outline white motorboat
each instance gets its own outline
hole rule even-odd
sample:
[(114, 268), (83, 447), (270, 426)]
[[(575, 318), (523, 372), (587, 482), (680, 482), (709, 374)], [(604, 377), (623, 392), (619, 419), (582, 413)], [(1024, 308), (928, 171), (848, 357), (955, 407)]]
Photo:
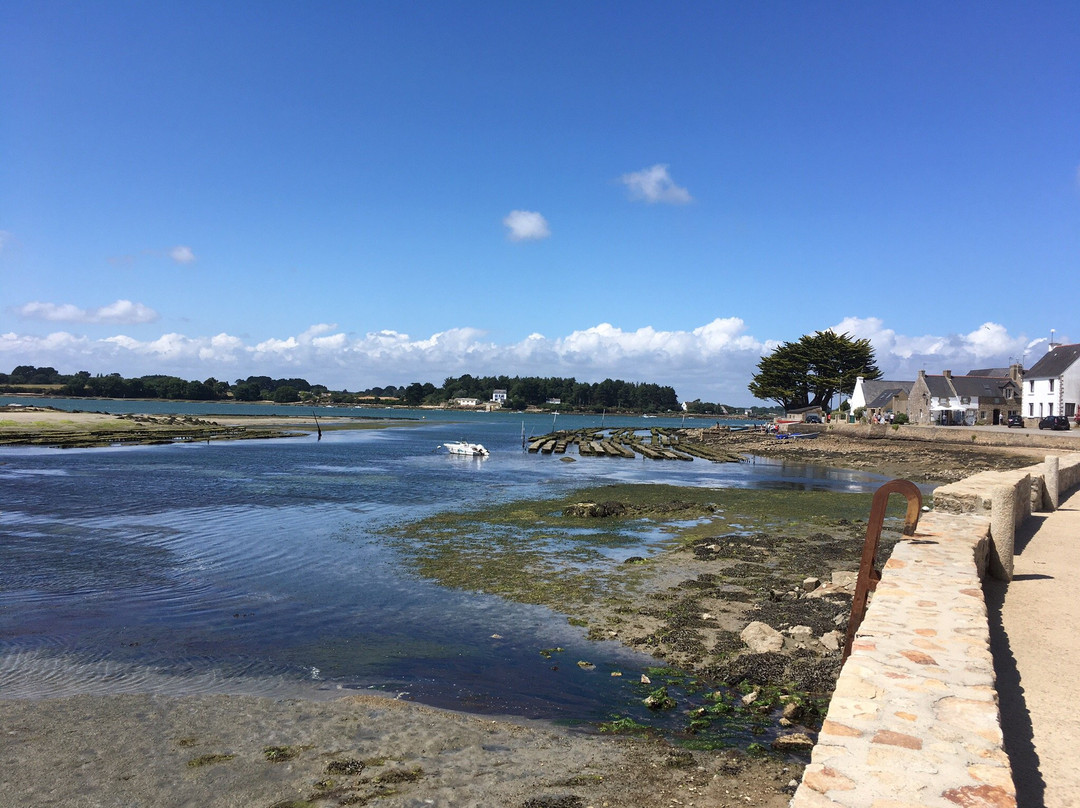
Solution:
[(452, 455), (479, 456), (485, 457), (489, 455), (488, 451), (483, 445), (476, 443), (471, 443), (464, 441), (453, 442), (445, 443), (444, 445)]

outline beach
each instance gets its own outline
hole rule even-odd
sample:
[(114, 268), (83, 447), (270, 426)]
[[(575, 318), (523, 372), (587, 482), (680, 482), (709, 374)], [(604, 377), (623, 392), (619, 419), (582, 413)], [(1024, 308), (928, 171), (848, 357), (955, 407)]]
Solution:
[(656, 741), (583, 735), (547, 725), (494, 720), (459, 714), (378, 696), (350, 696), (328, 701), (216, 695), (175, 698), (145, 694), (36, 701), (0, 700), (0, 756), (6, 762), (0, 774), (0, 803), (5, 805), (124, 806), (130, 807), (367, 805), (392, 806), (526, 806), (551, 808), (581, 806), (784, 806), (802, 766), (734, 751), (691, 752)]
[[(655, 738), (586, 733), (549, 723), (466, 715), (379, 695), (311, 691), (310, 697), (265, 697), (232, 694), (194, 695), (134, 694), (0, 700), (0, 755), (8, 763), (0, 773), (0, 805), (144, 806), (457, 805), (558, 806), (785, 805), (803, 767), (799, 759), (726, 750), (692, 751)], [(635, 645), (654, 637), (661, 641), (647, 646), (660, 660), (692, 666), (697, 652), (683, 641), (692, 631), (711, 648), (720, 634), (738, 629), (721, 621), (744, 614), (740, 605), (703, 601), (700, 582), (723, 571), (717, 557), (721, 543), (702, 539), (665, 552), (654, 564), (632, 568), (653, 581), (639, 588), (640, 599), (613, 610), (598, 606), (581, 613), (604, 637)], [(954, 469), (1028, 462), (1037, 453), (923, 445), (902, 452), (886, 441), (856, 441), (826, 436), (800, 444), (746, 436), (731, 439), (740, 451), (816, 453), (792, 459), (827, 464), (875, 463), (922, 478)], [(96, 414), (29, 411), (0, 415), (1, 429), (48, 431), (48, 426), (108, 434), (120, 417)], [(289, 430), (304, 420), (273, 416), (259, 420), (259, 428)], [(804, 568), (792, 567), (787, 584), (801, 579)], [(236, 425), (214, 417), (216, 427)], [(853, 536), (859, 527), (848, 525), (842, 529)], [(741, 548), (757, 554), (763, 545)], [(687, 604), (682, 612), (666, 604)]]

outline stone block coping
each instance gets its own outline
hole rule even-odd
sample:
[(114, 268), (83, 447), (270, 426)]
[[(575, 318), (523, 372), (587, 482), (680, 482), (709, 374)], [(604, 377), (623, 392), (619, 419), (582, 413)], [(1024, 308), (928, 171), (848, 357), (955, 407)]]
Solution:
[[(986, 575), (1011, 576), (1013, 530), (1031, 511), (1033, 489), (1040, 491), (1036, 510), (1051, 509), (1061, 493), (1080, 483), (1080, 453), (1012, 472), (992, 472), (936, 489), (933, 510), (922, 515), (915, 535), (898, 543), (890, 556), (837, 684), (808, 766), (790, 804), (794, 808), (1015, 808), (1016, 796), (1009, 759), (1004, 749), (982, 580)], [(1046, 494), (1048, 482), (1056, 490)]]

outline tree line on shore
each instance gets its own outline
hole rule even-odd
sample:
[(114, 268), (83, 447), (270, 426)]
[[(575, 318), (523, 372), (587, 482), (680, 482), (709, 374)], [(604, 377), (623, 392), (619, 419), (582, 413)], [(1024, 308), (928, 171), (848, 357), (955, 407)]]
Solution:
[[(501, 407), (517, 410), (534, 407), (572, 411), (599, 411), (675, 412), (683, 409), (672, 386), (607, 379), (598, 383), (580, 382), (573, 378), (523, 376), (473, 376), (447, 377), (441, 386), (417, 381), (403, 387), (378, 387), (359, 392), (333, 391), (322, 385), (313, 385), (301, 378), (275, 379), (265, 376), (249, 376), (232, 384), (212, 378), (195, 382), (162, 374), (129, 379), (117, 373), (92, 375), (85, 370), (65, 377), (53, 368), (20, 365), (9, 374), (0, 374), (0, 392), (14, 392), (26, 387), (47, 388), (65, 397), (152, 398), (195, 400), (273, 401), (278, 403), (349, 404), (447, 405), (460, 400), (495, 403), (497, 390)], [(868, 380), (881, 378), (870, 341), (826, 330), (780, 345), (761, 359), (747, 389), (757, 398), (775, 401), (783, 411), (813, 407), (829, 409), (836, 393), (851, 394), (859, 375)], [(695, 414), (728, 415), (725, 405), (696, 401), (687, 403), (686, 411)], [(754, 407), (752, 414), (768, 414), (773, 408)]]
[[(9, 374), (0, 373), (0, 392), (24, 392), (49, 393), (64, 397), (131, 398), (207, 401), (226, 400), (256, 402), (331, 404), (373, 404), (414, 406), (442, 406), (464, 398), (490, 403), (496, 390), (506, 391), (503, 407), (516, 410), (532, 407), (569, 411), (599, 412), (606, 410), (649, 412), (670, 412), (683, 411), (675, 390), (669, 386), (609, 379), (596, 383), (580, 382), (573, 378), (518, 376), (471, 376), (447, 377), (439, 387), (431, 383), (414, 382), (406, 386), (374, 387), (356, 392), (334, 391), (301, 378), (277, 379), (266, 376), (250, 376), (231, 383), (211, 377), (201, 381), (159, 374), (127, 379), (118, 373), (92, 375), (85, 370), (66, 376), (54, 368), (19, 365)], [(693, 400), (685, 408), (690, 413), (723, 415), (729, 410), (742, 413), (744, 409)]]

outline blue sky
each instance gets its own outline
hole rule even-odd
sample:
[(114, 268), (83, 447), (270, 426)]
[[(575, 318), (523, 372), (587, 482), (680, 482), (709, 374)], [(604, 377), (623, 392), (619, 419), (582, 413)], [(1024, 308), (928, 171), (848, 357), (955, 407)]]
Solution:
[(295, 376), (347, 390), (492, 373), (626, 379), (673, 385), (681, 398), (748, 404), (747, 384), (759, 358), (780, 343), (827, 327), (871, 339), (886, 377), (913, 378), (919, 368), (959, 372), (1041, 356), (1053, 328), (1059, 341), (1080, 340), (1076, 289), (1080, 252), (1080, 7), (1078, 3), (729, 3), (63, 2), (10, 0), (0, 13), (0, 371), (22, 364), (52, 365), (62, 372), (169, 373), (192, 379)]

